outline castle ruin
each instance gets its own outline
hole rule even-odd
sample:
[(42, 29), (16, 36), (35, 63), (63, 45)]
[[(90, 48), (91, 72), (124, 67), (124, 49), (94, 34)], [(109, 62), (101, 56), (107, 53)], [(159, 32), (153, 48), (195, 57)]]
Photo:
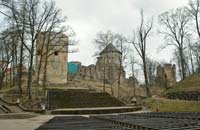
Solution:
[(101, 82), (104, 82), (108, 84), (112, 84), (117, 83), (119, 74), (121, 75), (120, 77), (120, 81), (123, 82), (124, 82), (125, 78), (125, 72), (123, 66), (120, 65), (120, 59), (122, 54), (121, 53), (113, 44), (109, 44), (109, 45), (105, 47), (105, 49), (101, 52), (100, 53), (98, 58), (97, 56), (97, 61), (95, 65), (93, 64), (88, 66), (84, 66), (79, 62), (73, 62), (73, 63), (78, 65), (78, 71), (76, 75), (74, 76), (72, 75), (68, 78), (72, 77), (76, 79), (89, 80)]
[(172, 85), (176, 84), (176, 66), (171, 64), (163, 64), (165, 65), (160, 65), (157, 67), (156, 82), (159, 86), (165, 86), (166, 88), (169, 87), (174, 86)]
[[(67, 55), (68, 48), (67, 44), (68, 40), (67, 36), (64, 34), (57, 33), (53, 32), (49, 33), (50, 32), (42, 32), (38, 34), (38, 37), (36, 47), (36, 54), (37, 52), (36, 61), (36, 76), (38, 72), (39, 71), (40, 83), (44, 80), (44, 72), (46, 69), (46, 76), (45, 74), (46, 82), (49, 83), (54, 83), (59, 84), (66, 83), (67, 81), (67, 67), (66, 69), (67, 64), (68, 54)], [(40, 72), (39, 70), (38, 70), (39, 66), (41, 66)]]

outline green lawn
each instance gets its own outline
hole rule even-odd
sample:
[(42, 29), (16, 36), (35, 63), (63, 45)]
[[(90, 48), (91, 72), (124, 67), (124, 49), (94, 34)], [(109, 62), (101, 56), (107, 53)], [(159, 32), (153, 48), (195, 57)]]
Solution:
[(152, 111), (156, 111), (157, 109), (161, 112), (200, 112), (200, 101), (189, 101), (177, 100), (173, 100), (158, 98), (149, 98), (145, 100), (144, 99), (145, 106), (149, 107)]

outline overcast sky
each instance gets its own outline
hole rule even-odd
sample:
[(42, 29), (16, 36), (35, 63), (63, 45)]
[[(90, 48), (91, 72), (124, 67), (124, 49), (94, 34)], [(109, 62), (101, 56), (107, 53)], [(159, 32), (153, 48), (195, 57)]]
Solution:
[[(145, 16), (149, 17), (154, 16), (154, 19), (157, 20), (157, 16), (162, 13), (170, 9), (185, 6), (188, 2), (188, 0), (55, 0), (58, 7), (62, 9), (64, 15), (68, 17), (67, 24), (71, 25), (77, 34), (76, 38), (80, 41), (78, 46), (76, 47), (80, 50), (77, 53), (69, 54), (69, 61), (81, 61), (85, 65), (93, 64), (96, 58), (92, 57), (95, 51), (94, 44), (93, 46), (92, 40), (96, 37), (97, 32), (111, 30), (112, 32), (119, 33), (123, 34), (127, 36), (131, 36), (132, 32), (140, 22), (140, 8), (143, 8)], [(154, 26), (153, 35), (149, 39), (147, 45), (150, 56), (158, 60), (164, 60), (169, 62), (172, 55), (170, 48), (165, 50), (161, 52), (156, 49), (163, 43), (162, 36), (157, 34), (157, 26), (154, 22)]]

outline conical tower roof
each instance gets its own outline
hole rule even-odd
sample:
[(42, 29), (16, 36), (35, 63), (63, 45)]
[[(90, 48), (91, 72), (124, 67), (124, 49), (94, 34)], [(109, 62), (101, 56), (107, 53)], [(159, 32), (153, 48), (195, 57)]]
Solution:
[(116, 52), (121, 54), (121, 52), (111, 43), (109, 44), (108, 44), (105, 48), (100, 54), (100, 55), (104, 53), (112, 52)]

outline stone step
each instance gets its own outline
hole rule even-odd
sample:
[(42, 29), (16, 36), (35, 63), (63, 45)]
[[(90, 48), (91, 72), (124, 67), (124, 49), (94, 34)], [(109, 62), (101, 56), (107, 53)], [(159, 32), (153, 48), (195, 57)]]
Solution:
[(11, 113), (11, 110), (4, 105), (0, 105), (1, 112), (2, 111), (5, 113)]
[(126, 107), (107, 107), (91, 108), (73, 108), (69, 109), (71, 108), (65, 109), (59, 109), (51, 111), (51, 114), (57, 115), (58, 113), (58, 115), (63, 114), (61, 115), (70, 114), (104, 114), (119, 113), (124, 113), (137, 111), (143, 109), (140, 107), (128, 107), (124, 106)]

